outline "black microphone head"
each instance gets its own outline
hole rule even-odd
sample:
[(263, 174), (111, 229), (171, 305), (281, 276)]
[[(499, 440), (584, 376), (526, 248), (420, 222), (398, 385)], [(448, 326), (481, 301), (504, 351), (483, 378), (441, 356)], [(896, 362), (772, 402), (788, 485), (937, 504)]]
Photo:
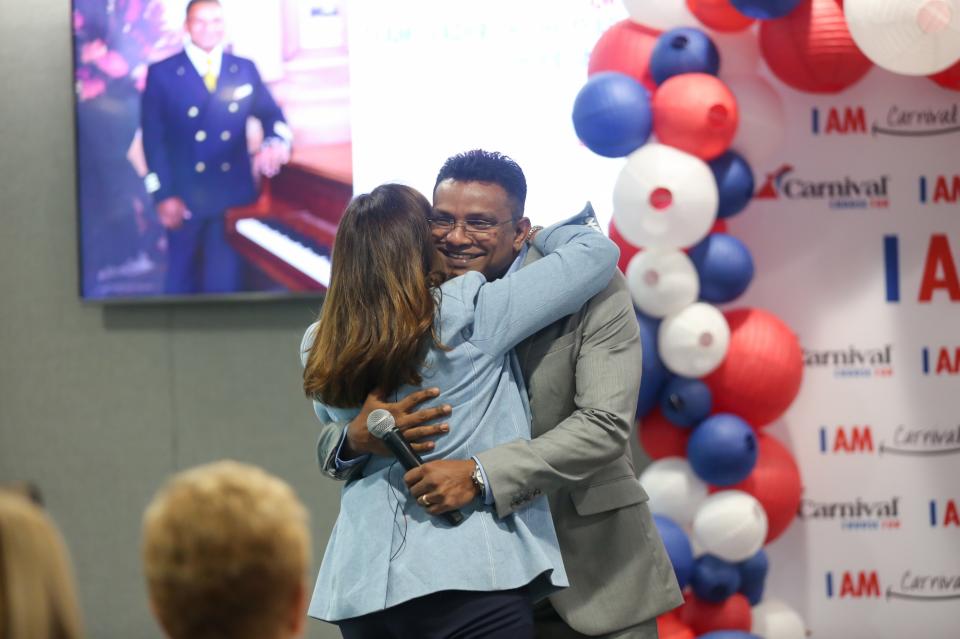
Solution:
[(381, 439), (390, 431), (396, 428), (395, 420), (392, 414), (388, 411), (384, 409), (374, 409), (368, 416), (366, 424), (368, 430), (374, 437)]

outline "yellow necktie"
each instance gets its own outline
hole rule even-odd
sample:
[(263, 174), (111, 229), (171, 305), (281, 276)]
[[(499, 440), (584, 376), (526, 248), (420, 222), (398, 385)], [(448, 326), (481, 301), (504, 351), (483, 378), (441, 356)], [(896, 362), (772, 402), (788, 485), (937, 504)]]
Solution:
[(212, 59), (207, 59), (207, 70), (203, 77), (204, 84), (211, 93), (215, 91), (217, 84), (217, 75), (213, 71), (213, 63)]

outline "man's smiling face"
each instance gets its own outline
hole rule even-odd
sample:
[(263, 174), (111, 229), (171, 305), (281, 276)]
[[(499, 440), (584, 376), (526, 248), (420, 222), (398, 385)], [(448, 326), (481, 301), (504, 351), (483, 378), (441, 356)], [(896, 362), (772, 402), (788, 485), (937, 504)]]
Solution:
[[(441, 255), (448, 275), (454, 277), (470, 271), (482, 272), (489, 281), (503, 276), (521, 249), (530, 225), (526, 218), (513, 219), (514, 204), (504, 188), (495, 183), (446, 179), (439, 183), (434, 192), (433, 218), (456, 224), (449, 232), (435, 227), (433, 233), (434, 242)], [(475, 221), (484, 226), (490, 226), (490, 230), (482, 233), (471, 232), (465, 225)]]

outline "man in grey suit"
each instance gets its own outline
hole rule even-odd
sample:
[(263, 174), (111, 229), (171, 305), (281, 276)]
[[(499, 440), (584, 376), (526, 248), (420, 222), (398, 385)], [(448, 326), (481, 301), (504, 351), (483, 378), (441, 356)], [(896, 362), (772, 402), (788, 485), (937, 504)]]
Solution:
[[(636, 478), (628, 445), (640, 385), (641, 351), (638, 326), (624, 278), (618, 273), (605, 289), (574, 314), (538, 332), (517, 347), (515, 364), (527, 385), (532, 415), (532, 441), (517, 440), (485, 451), (468, 460), (437, 460), (408, 472), (404, 478), (411, 491), (432, 515), (454, 509), (478, 498), (493, 506), (500, 517), (506, 517), (540, 494), (547, 494), (571, 586), (541, 603), (536, 610), (537, 637), (556, 639), (595, 636), (622, 639), (656, 639), (656, 616), (683, 603), (673, 571), (646, 503), (647, 497)], [(525, 241), (530, 233), (530, 221), (522, 215), (527, 186), (519, 165), (501, 154), (475, 150), (450, 158), (439, 172), (434, 192), (433, 233), (450, 276), (474, 270), (493, 280), (540, 257)], [(428, 424), (449, 409), (444, 406), (417, 411), (417, 404), (439, 392), (432, 388), (391, 404), (371, 395), (357, 419), (349, 424), (325, 424), (317, 447), (321, 465), (330, 476), (348, 479), (368, 453), (388, 454), (366, 434), (365, 418), (374, 407), (392, 410), (403, 433), (421, 452), (432, 447), (427, 437), (444, 433), (445, 424)]]

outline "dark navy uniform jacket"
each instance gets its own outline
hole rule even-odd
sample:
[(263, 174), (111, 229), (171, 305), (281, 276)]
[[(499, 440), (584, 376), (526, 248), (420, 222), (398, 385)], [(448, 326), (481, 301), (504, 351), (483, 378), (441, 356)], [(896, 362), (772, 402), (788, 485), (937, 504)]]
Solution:
[(265, 138), (290, 139), (282, 111), (273, 99), (251, 60), (224, 53), (216, 91), (210, 93), (185, 51), (150, 65), (142, 101), (143, 144), (149, 171), (146, 184), (156, 203), (174, 195), (180, 197), (195, 216), (205, 217), (220, 214), (227, 208), (251, 203), (257, 196), (247, 147), (246, 124), (249, 115), (261, 121)]

